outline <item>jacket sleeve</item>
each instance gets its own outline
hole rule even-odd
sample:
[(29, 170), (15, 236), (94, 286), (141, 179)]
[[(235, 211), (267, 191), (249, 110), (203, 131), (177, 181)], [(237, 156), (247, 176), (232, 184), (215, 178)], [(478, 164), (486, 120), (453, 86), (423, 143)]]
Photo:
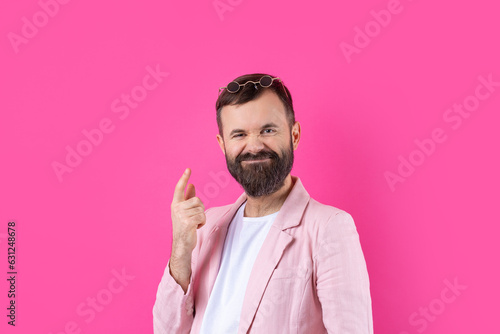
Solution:
[(324, 325), (329, 334), (373, 334), (372, 310), (369, 279), (366, 264), (355, 225), (352, 216), (344, 211), (340, 211), (330, 218), (322, 227), (316, 252), (317, 279), (316, 284), (318, 297), (321, 304)]
[(174, 279), (171, 275), (169, 268), (170, 260), (169, 260), (158, 288), (155, 303), (153, 307), (153, 324), (154, 334), (166, 334), (189, 333), (191, 328), (194, 317), (192, 282), (193, 274), (191, 274), (190, 282), (185, 295), (182, 288)]

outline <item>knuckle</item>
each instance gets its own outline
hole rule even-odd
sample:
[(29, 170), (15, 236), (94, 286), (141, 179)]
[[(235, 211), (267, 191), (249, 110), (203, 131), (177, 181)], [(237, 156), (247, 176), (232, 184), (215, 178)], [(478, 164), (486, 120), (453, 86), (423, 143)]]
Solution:
[(193, 197), (194, 201), (195, 199), (195, 204), (199, 205), (203, 205), (203, 204), (200, 198), (196, 196), (197, 197)]

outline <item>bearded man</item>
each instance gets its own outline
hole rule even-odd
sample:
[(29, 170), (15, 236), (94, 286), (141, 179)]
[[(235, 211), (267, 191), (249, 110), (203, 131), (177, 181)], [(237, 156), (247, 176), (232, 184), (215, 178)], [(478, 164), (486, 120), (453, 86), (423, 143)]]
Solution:
[(171, 208), (173, 237), (171, 255), (159, 285), (153, 310), (154, 334), (190, 333), (217, 334), (264, 333), (298, 333), (373, 334), (373, 327), (369, 277), (358, 234), (352, 216), (344, 210), (320, 203), (310, 197), (300, 179), (291, 172), (301, 133), (300, 123), (296, 121), (290, 92), (280, 78), (261, 73), (242, 75), (220, 89), (216, 105), (216, 114), (219, 133), (216, 138), (225, 157), (228, 170), (244, 191), (234, 204), (206, 209), (195, 193), (194, 185), (188, 183), (191, 171), (188, 167), (175, 187)]

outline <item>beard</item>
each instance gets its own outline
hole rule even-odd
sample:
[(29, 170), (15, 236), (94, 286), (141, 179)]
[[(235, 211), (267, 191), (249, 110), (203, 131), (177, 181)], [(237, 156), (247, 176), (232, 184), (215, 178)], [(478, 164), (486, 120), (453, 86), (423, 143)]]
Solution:
[[(291, 171), (294, 162), (293, 145), (291, 137), (288, 150), (281, 150), (281, 157), (275, 152), (271, 150), (263, 150), (254, 155), (249, 153), (237, 156), (234, 160), (228, 158), (226, 153), (226, 162), (229, 172), (233, 177), (243, 188), (246, 194), (251, 197), (258, 197), (268, 195), (273, 193), (280, 189), (284, 184), (285, 179)], [(257, 160), (265, 159), (267, 158), (271, 160), (259, 162), (247, 163), (242, 164), (242, 161)]]

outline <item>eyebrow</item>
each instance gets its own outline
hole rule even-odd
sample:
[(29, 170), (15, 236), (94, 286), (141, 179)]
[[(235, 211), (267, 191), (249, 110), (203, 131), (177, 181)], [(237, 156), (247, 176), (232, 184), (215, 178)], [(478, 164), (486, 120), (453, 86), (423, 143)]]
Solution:
[[(278, 128), (278, 126), (274, 123), (270, 122), (272, 123), (267, 123), (262, 126), (261, 129), (269, 128), (273, 127)], [(229, 136), (232, 136), (234, 134), (244, 132), (246, 131), (242, 129), (234, 129), (230, 132)]]

